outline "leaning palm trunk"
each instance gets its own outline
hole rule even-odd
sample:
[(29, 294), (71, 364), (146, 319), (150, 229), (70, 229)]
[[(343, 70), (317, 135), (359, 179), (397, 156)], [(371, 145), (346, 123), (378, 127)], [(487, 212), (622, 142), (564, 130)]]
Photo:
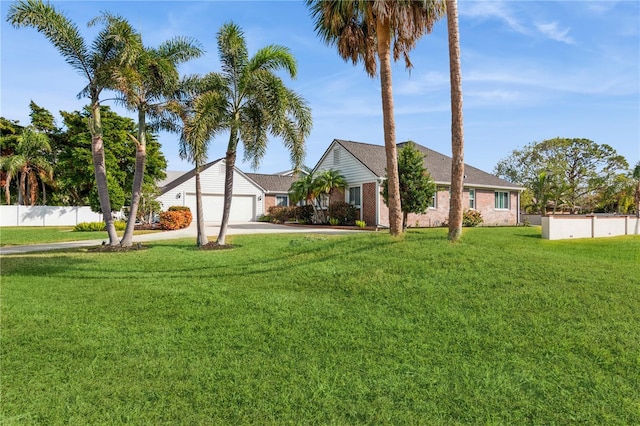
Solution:
[(98, 102), (93, 102), (91, 109), (90, 130), (92, 138), (92, 155), (94, 166), (94, 171), (99, 199), (102, 213), (109, 239), (109, 245), (113, 246), (118, 245), (118, 237), (116, 232), (112, 214), (108, 190), (104, 150), (104, 146), (102, 134), (100, 106)]
[(463, 127), (462, 92), (460, 58), (457, 0), (447, 0), (447, 23), (449, 43), (452, 125), (452, 158), (451, 181), (451, 198), (449, 216), (449, 224), (448, 239), (455, 242), (460, 239), (462, 234), (463, 206), (462, 202), (464, 178), (464, 140)]
[(138, 110), (138, 138), (134, 141), (136, 145), (136, 153), (134, 177), (132, 188), (132, 195), (129, 212), (129, 216), (124, 234), (122, 239), (119, 244), (124, 247), (130, 247), (133, 243), (133, 235), (142, 192), (146, 161), (146, 113), (142, 110)]
[(384, 135), (388, 182), (389, 187), (388, 191), (389, 195), (389, 218), (391, 235), (396, 236), (402, 234), (402, 216), (399, 185), (399, 179), (397, 161), (397, 155), (392, 87), (390, 35), (388, 21), (380, 18), (377, 22), (377, 32), (378, 54), (380, 61), (380, 73), (382, 104)]
[(202, 196), (200, 174), (200, 167), (198, 164), (195, 171), (196, 198), (197, 241), (197, 246), (201, 247), (208, 244), (208, 240), (206, 236), (205, 230), (203, 209), (202, 202)]
[(229, 219), (231, 208), (233, 189), (234, 168), (237, 154), (235, 149), (231, 149), (231, 146), (237, 146), (237, 130), (233, 129), (232, 128), (230, 136), (230, 147), (227, 152), (225, 162), (225, 183), (224, 204), (222, 220), (218, 237), (217, 242), (218, 245), (226, 245), (226, 236)]

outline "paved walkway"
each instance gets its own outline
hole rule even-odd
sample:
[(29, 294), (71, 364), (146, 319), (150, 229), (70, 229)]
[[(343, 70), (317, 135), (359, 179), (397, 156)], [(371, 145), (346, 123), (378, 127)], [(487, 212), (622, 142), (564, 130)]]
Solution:
[[(343, 229), (338, 229), (327, 227), (309, 227), (281, 225), (277, 224), (258, 222), (249, 222), (245, 223), (236, 223), (228, 225), (227, 235), (273, 233), (304, 233), (327, 234), (339, 234), (353, 232), (362, 232), (357, 230)], [(67, 242), (51, 243), (16, 246), (0, 247), (0, 255), (21, 254), (33, 252), (84, 247), (99, 246), (107, 239), (101, 239), (99, 240), (90, 240)], [(185, 238), (196, 238), (197, 234), (197, 230), (196, 226), (193, 222), (190, 227), (181, 230), (169, 231), (138, 235), (134, 235), (133, 239), (134, 243)], [(211, 223), (205, 223), (206, 235), (211, 239), (215, 240), (219, 231), (219, 224)]]

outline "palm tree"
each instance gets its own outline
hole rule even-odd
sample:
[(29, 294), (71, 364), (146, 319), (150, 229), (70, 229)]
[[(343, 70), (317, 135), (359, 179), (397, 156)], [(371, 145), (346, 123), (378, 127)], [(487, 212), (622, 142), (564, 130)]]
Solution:
[(114, 224), (108, 192), (100, 109), (100, 95), (107, 86), (111, 75), (110, 71), (114, 66), (122, 64), (120, 56), (123, 46), (113, 35), (119, 33), (123, 27), (124, 20), (117, 18), (110, 20), (107, 26), (100, 30), (90, 48), (80, 34), (78, 27), (53, 6), (40, 0), (20, 0), (10, 6), (7, 20), (15, 27), (33, 27), (43, 34), (55, 47), (71, 67), (86, 78), (87, 84), (79, 94), (88, 97), (90, 101), (91, 118), (88, 125), (92, 138), (92, 154), (96, 184), (99, 196), (101, 209), (109, 237), (109, 245), (115, 245), (119, 243)]
[[(304, 146), (305, 138), (309, 135), (312, 123), (311, 111), (302, 97), (285, 86), (281, 78), (276, 75), (274, 71), (285, 70), (291, 78), (295, 78), (297, 71), (296, 60), (285, 46), (269, 45), (257, 51), (253, 56), (249, 57), (244, 34), (238, 26), (232, 23), (227, 23), (222, 26), (217, 35), (217, 40), (222, 72), (211, 77), (221, 84), (215, 91), (226, 101), (222, 103), (218, 96), (212, 96), (211, 100), (219, 110), (203, 101), (194, 118), (195, 123), (202, 120), (217, 124), (217, 128), (209, 127), (210, 131), (229, 130), (229, 137), (225, 159), (225, 187), (223, 216), (217, 241), (218, 245), (225, 245), (226, 236), (232, 200), (233, 180), (238, 145), (241, 140), (244, 148), (244, 159), (252, 162), (252, 166), (256, 169), (266, 150), (268, 134), (282, 139), (289, 151), (292, 164), (297, 169), (301, 166), (305, 152)], [(214, 118), (206, 118), (213, 113)]]
[[(333, 189), (338, 189), (344, 191), (347, 187), (347, 183), (345, 177), (338, 171), (331, 169), (322, 172), (314, 179), (313, 184), (315, 191), (318, 195), (324, 195), (328, 197)], [(327, 220), (326, 218), (323, 218), (323, 222)]]
[(190, 76), (183, 79), (178, 88), (161, 112), (162, 116), (160, 123), (165, 129), (180, 134), (179, 154), (181, 158), (193, 162), (195, 170), (197, 239), (196, 243), (199, 248), (209, 243), (205, 232), (200, 173), (207, 160), (207, 153), (210, 142), (221, 128), (222, 117), (221, 112), (225, 111), (227, 99), (221, 94), (221, 89), (224, 85), (218, 74), (211, 73), (203, 77), (197, 76)]
[(306, 0), (314, 20), (316, 32), (327, 44), (337, 46), (339, 55), (346, 60), (350, 60), (355, 64), (362, 61), (369, 76), (376, 77), (378, 70), (376, 58), (380, 61), (380, 77), (384, 134), (387, 171), (389, 182), (389, 203), (390, 229), (392, 235), (402, 234), (402, 218), (397, 160), (391, 69), (391, 56), (392, 48), (394, 60), (404, 57), (407, 68), (411, 68), (409, 52), (421, 36), (431, 31), (435, 22), (445, 14), (444, 0), (378, 0), (368, 1), (346, 0)]
[(450, 66), (450, 80), (452, 121), (451, 125), (452, 133), (452, 158), (451, 181), (451, 199), (450, 203), (448, 237), (452, 241), (457, 241), (461, 238), (462, 232), (463, 211), (464, 209), (462, 201), (464, 180), (464, 142), (461, 73), (457, 0), (446, 0)]
[(313, 207), (315, 219), (319, 219), (319, 215), (315, 201), (318, 195), (318, 191), (319, 187), (316, 183), (316, 177), (310, 169), (307, 174), (302, 175), (299, 179), (292, 183), (291, 187), (289, 189), (289, 194), (293, 203), (297, 203), (303, 201), (307, 204)]
[(45, 182), (50, 182), (53, 178), (53, 168), (47, 160), (46, 154), (51, 152), (51, 147), (48, 138), (44, 133), (37, 132), (28, 127), (17, 138), (17, 145), (12, 155), (4, 156), (0, 158), (0, 168), (6, 172), (6, 179), (5, 194), (7, 198), (7, 204), (10, 204), (9, 189), (9, 185), (14, 176), (19, 176), (19, 182), (18, 186), (19, 196), (19, 204), (28, 205), (26, 204), (35, 205), (37, 196), (38, 177), (42, 183), (43, 199), (43, 205), (46, 201)]
[[(129, 109), (137, 112), (138, 118), (138, 132), (137, 137), (130, 135), (136, 146), (136, 156), (129, 217), (123, 237), (120, 242), (121, 246), (130, 246), (134, 243), (132, 238), (143, 186), (146, 160), (146, 146), (147, 116), (159, 118), (169, 96), (176, 91), (180, 78), (177, 69), (177, 65), (202, 55), (202, 50), (196, 41), (188, 38), (176, 37), (163, 43), (157, 48), (146, 48), (142, 46), (141, 36), (131, 37), (135, 32), (130, 26), (125, 33), (128, 38), (121, 41), (125, 45), (134, 37), (136, 42), (126, 53), (129, 58), (127, 63), (112, 70), (112, 88), (119, 91), (121, 96), (117, 99)], [(110, 15), (104, 15), (103, 19), (109, 22), (114, 18)]]

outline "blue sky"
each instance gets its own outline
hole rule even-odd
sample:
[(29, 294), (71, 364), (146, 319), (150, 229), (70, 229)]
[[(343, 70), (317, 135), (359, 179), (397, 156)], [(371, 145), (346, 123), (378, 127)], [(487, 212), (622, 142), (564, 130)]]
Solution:
[[(640, 11), (639, 1), (459, 1), (464, 104), (465, 162), (491, 172), (498, 161), (528, 143), (556, 137), (587, 138), (601, 144), (609, 144), (632, 165), (640, 160)], [(243, 28), (251, 54), (268, 43), (288, 46), (299, 62), (298, 78), (287, 83), (307, 100), (313, 112), (314, 128), (307, 142), (306, 164), (313, 167), (334, 138), (383, 144), (382, 120), (379, 79), (368, 78), (362, 66), (344, 62), (334, 50), (317, 39), (310, 16), (302, 1), (66, 1), (53, 3), (78, 25), (89, 42), (96, 33), (84, 24), (104, 10), (124, 16), (143, 34), (144, 43), (152, 47), (174, 36), (190, 36), (200, 41), (206, 51), (205, 56), (182, 67), (184, 73), (203, 73), (220, 70), (214, 36), (222, 24), (231, 20)], [(79, 110), (86, 102), (75, 97), (85, 84), (43, 36), (31, 28), (15, 29), (5, 22), (10, 2), (2, 1), (0, 115), (27, 125), (30, 99), (54, 113), (60, 125), (59, 111)], [(410, 139), (450, 156), (450, 111), (446, 20), (438, 22), (432, 34), (421, 39), (411, 55), (414, 67), (409, 73), (400, 61), (393, 69), (394, 97), (398, 142)], [(273, 173), (290, 168), (289, 156), (279, 140), (272, 139), (258, 172)], [(176, 136), (162, 133), (159, 138), (171, 170), (190, 170), (191, 164), (179, 160)], [(228, 135), (221, 135), (211, 142), (210, 161), (224, 156)], [(243, 171), (252, 171), (247, 163), (237, 164)], [(136, 117), (133, 113), (114, 107), (121, 114)]]

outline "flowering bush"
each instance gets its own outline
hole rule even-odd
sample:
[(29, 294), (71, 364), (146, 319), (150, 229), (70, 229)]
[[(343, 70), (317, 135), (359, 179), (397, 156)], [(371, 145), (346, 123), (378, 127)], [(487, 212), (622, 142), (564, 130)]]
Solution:
[(167, 212), (162, 212), (160, 215), (160, 228), (164, 230), (171, 230), (182, 229), (187, 227), (191, 224), (192, 220), (192, 215), (188, 207), (180, 206), (171, 206)]
[(462, 225), (465, 227), (474, 227), (482, 223), (483, 219), (480, 212), (476, 210), (466, 210), (463, 214), (463, 221)]

